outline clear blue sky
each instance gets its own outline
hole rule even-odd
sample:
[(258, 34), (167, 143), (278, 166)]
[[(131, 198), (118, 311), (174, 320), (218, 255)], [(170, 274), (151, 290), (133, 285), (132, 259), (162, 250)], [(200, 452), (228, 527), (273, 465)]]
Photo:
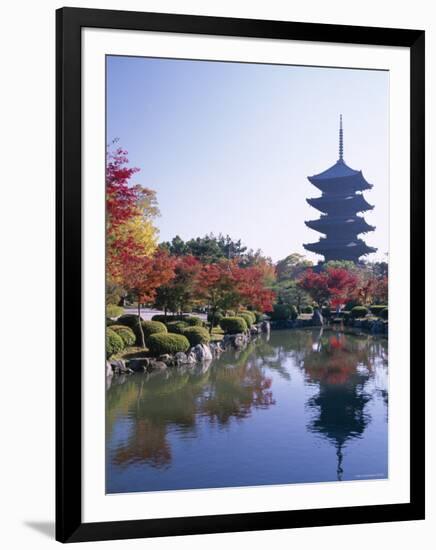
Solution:
[(260, 248), (275, 261), (293, 252), (300, 252), (314, 260), (321, 258), (305, 251), (301, 244), (318, 241), (319, 234), (305, 226), (304, 221), (318, 218), (320, 213), (306, 203), (305, 198), (319, 196), (320, 192), (307, 181), (307, 176), (321, 172), (336, 162), (338, 155), (338, 135), (339, 113), (344, 115), (344, 160), (352, 168), (362, 170), (365, 177), (375, 187), (364, 196), (376, 208), (365, 215), (367, 221), (378, 228), (364, 237), (369, 245), (377, 247), (379, 251), (367, 259), (384, 259), (388, 248), (388, 116), (389, 73), (380, 71), (124, 57), (111, 57), (107, 60), (107, 142), (119, 137), (121, 146), (128, 150), (131, 164), (141, 168), (134, 181), (156, 190), (161, 214), (157, 221), (161, 240), (169, 240), (177, 234), (186, 239), (212, 232), (227, 234), (254, 249)]

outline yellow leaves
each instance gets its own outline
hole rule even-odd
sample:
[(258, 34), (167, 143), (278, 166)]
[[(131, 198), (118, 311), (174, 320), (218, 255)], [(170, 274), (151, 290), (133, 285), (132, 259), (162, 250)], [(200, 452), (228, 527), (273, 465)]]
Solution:
[(133, 249), (136, 255), (140, 257), (149, 256), (153, 254), (157, 247), (158, 230), (152, 224), (149, 220), (145, 220), (140, 214), (131, 218), (126, 222), (118, 227), (115, 233), (115, 238), (119, 245), (128, 247), (129, 249)]
[(126, 221), (113, 230), (107, 240), (107, 277), (109, 282), (122, 285), (121, 269), (123, 264), (123, 256), (128, 255), (133, 255), (139, 258), (148, 257), (153, 255), (157, 248), (158, 230), (153, 225), (151, 221), (144, 218), (141, 214), (137, 214)]

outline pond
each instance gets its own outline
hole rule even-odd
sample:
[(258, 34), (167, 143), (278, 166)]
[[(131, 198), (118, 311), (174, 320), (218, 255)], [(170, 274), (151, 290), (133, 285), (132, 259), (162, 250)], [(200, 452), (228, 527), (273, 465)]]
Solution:
[(264, 485), (387, 478), (388, 472), (388, 341), (379, 337), (322, 330), (282, 330), (260, 337), (241, 352), (227, 351), (208, 365), (186, 368), (174, 368), (148, 374), (136, 374), (114, 379), (107, 391), (106, 434), (106, 488), (108, 493)]

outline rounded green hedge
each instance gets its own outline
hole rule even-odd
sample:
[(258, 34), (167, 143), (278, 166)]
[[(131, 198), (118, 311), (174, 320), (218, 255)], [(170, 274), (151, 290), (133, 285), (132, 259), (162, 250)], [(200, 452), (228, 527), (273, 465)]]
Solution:
[(371, 305), (369, 308), (371, 312), (372, 313), (377, 316), (380, 316), (381, 312), (388, 307), (386, 306), (388, 305)]
[(167, 333), (167, 329), (166, 325), (160, 322), (156, 321), (142, 321), (141, 323), (143, 332), (144, 334), (144, 338), (146, 339), (153, 334), (160, 333)]
[[(118, 324), (122, 324), (130, 328), (134, 332), (136, 339), (136, 345), (142, 345), (141, 336), (139, 328), (139, 323), (138, 316), (133, 314), (127, 314), (122, 316), (118, 320)], [(141, 320), (141, 324), (145, 340), (152, 334), (161, 332), (166, 333), (167, 331), (165, 324), (157, 321), (147, 321)]]
[(259, 311), (254, 311), (256, 312), (253, 312), (255, 316), (256, 321), (254, 322), (258, 323), (264, 320), (265, 316), (264, 313), (263, 313)]
[(171, 321), (166, 324), (167, 330), (170, 333), (178, 334), (182, 334), (184, 329), (188, 327), (187, 323), (183, 321)]
[(351, 311), (354, 307), (362, 305), (356, 300), (351, 300), (347, 302), (344, 307), (344, 311)]
[(274, 304), (272, 313), (270, 315), (271, 320), (278, 321), (284, 320), (288, 320), (289, 318), (293, 318), (294, 312), (296, 318), (296, 311), (295, 307), (287, 304)]
[(123, 315), (123, 311), (124, 311), (123, 307), (118, 306), (114, 304), (108, 304), (106, 307), (106, 316), (110, 318), (117, 318)]
[(127, 326), (133, 330), (135, 326), (136, 327), (138, 323), (138, 315), (134, 314), (125, 314), (121, 316), (117, 319), (117, 324), (121, 324)]
[(221, 320), (220, 325), (224, 332), (229, 334), (233, 334), (245, 332), (248, 329), (247, 324), (244, 318), (237, 316), (230, 317), (225, 317)]
[(110, 328), (106, 328), (106, 357), (108, 358), (117, 353), (123, 350), (125, 346), (123, 340), (120, 335)]
[(173, 321), (178, 319), (174, 316), (167, 315), (161, 314), (157, 314), (153, 316), (152, 316), (151, 320), (154, 321), (165, 323)]
[(237, 317), (239, 317), (245, 320), (246, 323), (248, 328), (249, 328), (254, 324), (252, 315), (247, 312), (239, 312), (237, 315)]
[(201, 318), (194, 316), (187, 316), (182, 318), (183, 322), (187, 323), (187, 325), (192, 326), (204, 327), (204, 323)]
[(207, 321), (210, 323), (212, 323), (212, 317), (214, 321), (214, 326), (220, 325), (219, 324), (224, 315), (221, 311), (216, 311), (214, 315), (212, 315), (212, 312), (208, 312), (207, 317)]
[(369, 312), (367, 308), (363, 306), (356, 306), (352, 308), (350, 313), (352, 318), (361, 318), (365, 317), (368, 313)]
[(146, 343), (148, 349), (153, 356), (158, 356), (164, 354), (174, 354), (178, 352), (187, 352), (190, 346), (189, 340), (183, 335), (159, 332), (151, 335), (147, 338)]
[(302, 308), (302, 313), (309, 314), (313, 314), (313, 307), (310, 305), (308, 305)]
[[(251, 318), (252, 320), (252, 324), (255, 324), (256, 322), (256, 316), (255, 312), (248, 310), (244, 310), (240, 312), (241, 313), (248, 314)], [(239, 312), (238, 315), (239, 316)]]
[(385, 307), (380, 313), (380, 317), (383, 319), (387, 320), (388, 318), (388, 307)]
[(182, 334), (188, 339), (191, 346), (195, 346), (199, 344), (207, 344), (210, 340), (210, 335), (207, 329), (203, 327), (193, 326), (192, 327), (188, 327), (184, 329)]
[(113, 325), (109, 328), (115, 332), (121, 337), (123, 341), (125, 346), (131, 346), (135, 344), (136, 338), (136, 337), (132, 329), (124, 325)]

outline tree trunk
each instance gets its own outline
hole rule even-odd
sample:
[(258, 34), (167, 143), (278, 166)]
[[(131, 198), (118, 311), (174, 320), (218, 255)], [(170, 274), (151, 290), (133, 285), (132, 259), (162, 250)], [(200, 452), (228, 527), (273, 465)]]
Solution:
[(212, 308), (212, 312), (210, 324), (210, 333), (211, 335), (214, 327), (215, 317), (215, 308)]
[(140, 337), (140, 343), (143, 348), (145, 348), (145, 340), (142, 325), (141, 320), (142, 322), (141, 315), (141, 307), (140, 298), (138, 295), (138, 326)]

